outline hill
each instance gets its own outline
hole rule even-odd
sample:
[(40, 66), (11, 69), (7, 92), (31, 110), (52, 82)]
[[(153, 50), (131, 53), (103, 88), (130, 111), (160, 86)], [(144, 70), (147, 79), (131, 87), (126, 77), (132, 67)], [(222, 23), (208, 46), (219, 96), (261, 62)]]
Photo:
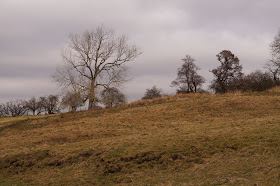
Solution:
[(269, 91), (260, 93), (234, 93), (221, 95), (197, 94), (172, 96), (151, 100), (135, 102), (121, 107), (96, 111), (89, 111), (32, 117), (4, 118), (0, 119), (0, 185), (43, 185), (47, 184), (64, 185), (83, 185), (120, 184), (141, 185), (150, 184), (168, 185), (179, 184), (196, 185), (249, 184), (265, 185), (280, 184), (280, 89), (276, 88)]

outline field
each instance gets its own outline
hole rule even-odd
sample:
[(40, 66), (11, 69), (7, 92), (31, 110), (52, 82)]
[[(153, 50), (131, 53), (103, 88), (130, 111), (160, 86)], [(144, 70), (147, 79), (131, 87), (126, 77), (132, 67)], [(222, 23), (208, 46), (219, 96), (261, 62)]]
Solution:
[(0, 185), (108, 185), (112, 184), (127, 185), (228, 185), (280, 185), (280, 87), (260, 93), (231, 93), (222, 95), (200, 94), (169, 96), (152, 100), (135, 102), (125, 106), (109, 109), (52, 115), (9, 118), (0, 118)]

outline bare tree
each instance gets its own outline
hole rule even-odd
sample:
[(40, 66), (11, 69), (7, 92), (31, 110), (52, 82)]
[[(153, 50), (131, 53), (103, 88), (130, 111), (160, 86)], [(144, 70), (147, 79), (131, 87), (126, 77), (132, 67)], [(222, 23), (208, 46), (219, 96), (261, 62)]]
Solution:
[(46, 106), (47, 109), (46, 109), (48, 112), (48, 114), (54, 114), (59, 112), (59, 100), (58, 96), (53, 95), (49, 95), (47, 99)]
[(277, 87), (278, 86), (280, 85), (280, 63), (279, 63), (275, 60), (271, 59), (273, 60), (270, 60), (270, 61), (266, 63), (265, 67), (270, 73), (273, 77), (274, 83)]
[(197, 88), (201, 86), (206, 80), (201, 76), (197, 74), (197, 71), (201, 69), (194, 63), (196, 61), (191, 56), (187, 55), (186, 58), (182, 59), (183, 63), (184, 62), (181, 68), (179, 68), (177, 73), (177, 77), (171, 84), (171, 86), (176, 86), (180, 88), (178, 90), (177, 88), (177, 93), (188, 93), (197, 92)]
[(233, 90), (238, 89), (239, 85), (239, 78), (243, 76), (242, 70), (242, 66), (239, 64), (239, 60), (231, 51), (225, 50), (224, 50), (217, 55), (218, 60), (221, 64), (221, 65), (214, 69), (210, 71), (214, 74), (215, 78), (211, 83), (210, 88), (214, 90), (217, 93), (224, 93), (230, 90)]
[(40, 97), (38, 100), (38, 104), (37, 115), (44, 114), (42, 113), (47, 114), (46, 106), (47, 98), (45, 97)]
[(26, 101), (25, 105), (28, 110), (32, 111), (33, 115), (35, 115), (37, 110), (39, 109), (40, 105), (38, 101), (37, 101), (35, 97), (33, 97), (28, 101)]
[(23, 116), (28, 110), (25, 105), (25, 101), (21, 100), (17, 100), (15, 101), (10, 101), (6, 103), (4, 107), (4, 111), (5, 115), (14, 117), (19, 116)]
[(71, 111), (76, 111), (78, 107), (83, 106), (84, 104), (84, 99), (80, 93), (81, 92), (73, 92), (75, 91), (71, 92), (70, 91), (66, 92), (62, 99), (61, 104), (63, 107), (67, 107), (71, 109)]
[(112, 30), (108, 30), (101, 26), (93, 31), (85, 31), (82, 35), (74, 34), (70, 34), (68, 47), (61, 52), (62, 57), (64, 64), (57, 68), (56, 72), (53, 76), (54, 80), (61, 86), (65, 88), (71, 87), (74, 89), (85, 93), (89, 102), (88, 109), (93, 109), (96, 104), (96, 92), (99, 87), (107, 88), (111, 86), (116, 86), (126, 80), (124, 77), (125, 72), (124, 64), (135, 59), (135, 58), (141, 54), (140, 50), (134, 45), (129, 45), (128, 40), (125, 35), (117, 37)]
[(163, 92), (162, 89), (158, 88), (155, 86), (154, 86), (150, 89), (146, 89), (146, 91), (144, 97), (142, 98), (143, 100), (147, 99), (151, 99), (161, 97), (163, 96)]
[(47, 97), (40, 97), (39, 101), (41, 109), (42, 110), (44, 110), (45, 114), (54, 114), (59, 112), (59, 100), (58, 96), (54, 95), (50, 95)]
[(112, 87), (113, 88), (108, 88), (103, 90), (101, 94), (101, 100), (103, 104), (107, 107), (111, 107), (121, 105), (126, 103), (126, 97), (121, 91), (116, 88)]
[(271, 58), (266, 64), (265, 68), (272, 74), (275, 84), (275, 85), (279, 86), (280, 84), (280, 29), (279, 31), (276, 36), (275, 36), (273, 41), (270, 45), (270, 48)]
[(2, 104), (0, 104), (0, 118), (5, 116), (6, 115), (4, 111), (4, 105)]
[(10, 116), (10, 111), (8, 107), (8, 105), (9, 104), (6, 103), (2, 104), (2, 109), (1, 107), (2, 113), (2, 115), (5, 116)]

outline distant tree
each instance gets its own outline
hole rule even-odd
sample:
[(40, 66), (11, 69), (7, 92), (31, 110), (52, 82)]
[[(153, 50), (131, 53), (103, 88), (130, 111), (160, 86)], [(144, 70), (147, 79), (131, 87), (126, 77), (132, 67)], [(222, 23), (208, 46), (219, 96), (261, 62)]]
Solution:
[(276, 62), (278, 61), (271, 60), (270, 61), (266, 63), (265, 67), (272, 76), (274, 81), (274, 83), (277, 87), (278, 86), (280, 85), (280, 76), (279, 78), (280, 72), (280, 65)]
[(218, 61), (222, 64), (209, 72), (212, 72), (215, 78), (211, 83), (210, 88), (214, 90), (217, 93), (225, 93), (231, 90), (235, 90), (240, 88), (239, 80), (243, 75), (242, 71), (242, 67), (239, 63), (239, 59), (230, 51), (226, 50), (224, 50), (217, 55)]
[(28, 110), (32, 111), (33, 115), (35, 115), (37, 110), (40, 108), (40, 104), (39, 103), (36, 99), (37, 98), (33, 97), (28, 101), (26, 101), (25, 105)]
[(279, 86), (280, 84), (280, 29), (278, 33), (276, 36), (275, 36), (273, 41), (270, 45), (270, 48), (271, 58), (266, 64), (265, 68), (269, 70), (269, 71), (272, 75), (276, 86)]
[(194, 63), (196, 61), (191, 56), (187, 55), (186, 58), (182, 59), (184, 63), (183, 63), (182, 67), (178, 69), (177, 76), (177, 77), (171, 84), (171, 86), (176, 86), (180, 88), (178, 90), (177, 88), (177, 93), (190, 93), (197, 92), (198, 87), (200, 87), (206, 80), (201, 76), (197, 74), (197, 71), (201, 69)]
[(44, 110), (46, 114), (54, 114), (59, 112), (59, 100), (58, 96), (54, 95), (50, 95), (47, 97), (40, 97), (40, 108), (41, 106), (42, 110)]
[(53, 76), (54, 80), (61, 86), (64, 88), (72, 87), (86, 93), (89, 104), (88, 109), (94, 109), (97, 103), (97, 89), (101, 87), (103, 88), (107, 88), (111, 86), (117, 86), (121, 83), (125, 82), (128, 79), (125, 77), (127, 68), (124, 66), (127, 62), (132, 61), (141, 54), (140, 50), (134, 45), (130, 45), (126, 36), (122, 35), (117, 38), (115, 34), (112, 30), (108, 30), (101, 26), (92, 31), (86, 31), (82, 34), (71, 34), (69, 37), (69, 44), (67, 48), (61, 52), (62, 57), (64, 64), (57, 68), (56, 72)]
[(243, 89), (243, 90), (248, 91), (248, 90), (253, 91), (263, 91), (271, 88), (275, 86), (275, 83), (273, 78), (271, 74), (267, 72), (263, 72), (259, 70), (257, 70), (247, 75), (243, 78), (243, 82), (242, 83), (244, 88)]
[(28, 110), (25, 105), (25, 101), (21, 100), (17, 100), (15, 101), (10, 101), (6, 103), (4, 107), (4, 111), (5, 115), (15, 117), (19, 116), (23, 116)]
[(73, 92), (67, 91), (69, 92), (66, 92), (62, 99), (61, 104), (63, 107), (67, 107), (71, 109), (72, 111), (76, 111), (78, 107), (83, 106), (84, 104), (84, 100), (82, 96), (79, 92), (77, 92), (71, 91)]
[(45, 97), (40, 97), (38, 101), (38, 106), (37, 115), (44, 114), (42, 113), (47, 114), (46, 106), (47, 98)]
[(2, 104), (0, 104), (0, 118), (5, 116), (4, 107), (4, 105)]
[(10, 112), (8, 107), (7, 104), (8, 103), (3, 103), (1, 106), (1, 110), (2, 116), (10, 116)]
[(151, 99), (161, 97), (163, 96), (163, 92), (162, 89), (160, 89), (155, 86), (154, 86), (150, 89), (146, 89), (146, 91), (144, 97), (142, 98), (143, 100), (147, 99)]
[(126, 96), (119, 90), (116, 88), (113, 87), (105, 89), (101, 92), (101, 100), (103, 104), (107, 107), (111, 107), (121, 105), (126, 103)]
[(54, 114), (59, 112), (59, 100), (58, 96), (54, 95), (50, 95), (49, 97), (48, 95), (47, 102), (47, 108), (48, 114)]

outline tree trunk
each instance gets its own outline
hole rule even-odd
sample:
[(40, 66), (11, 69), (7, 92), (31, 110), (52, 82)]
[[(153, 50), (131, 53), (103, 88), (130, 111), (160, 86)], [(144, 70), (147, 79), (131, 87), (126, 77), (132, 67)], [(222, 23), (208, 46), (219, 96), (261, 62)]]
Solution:
[(280, 85), (279, 84), (279, 81), (277, 77), (277, 73), (273, 73), (273, 78), (276, 86)]
[(91, 85), (90, 93), (89, 97), (89, 101), (88, 110), (93, 110), (96, 102), (95, 97), (95, 92), (94, 88), (95, 90), (94, 82), (92, 82)]

